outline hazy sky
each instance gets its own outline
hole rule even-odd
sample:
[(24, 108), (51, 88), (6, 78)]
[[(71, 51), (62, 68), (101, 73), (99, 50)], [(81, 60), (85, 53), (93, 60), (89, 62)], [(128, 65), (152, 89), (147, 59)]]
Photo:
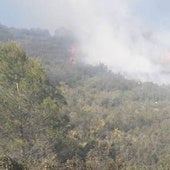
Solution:
[(66, 27), (72, 30), (79, 40), (81, 49), (84, 54), (84, 60), (88, 63), (96, 65), (101, 62), (107, 65), (112, 71), (124, 73), (132, 77), (137, 77), (142, 80), (166, 83), (170, 83), (170, 76), (164, 75), (163, 70), (163, 66), (168, 67), (170, 64), (162, 66), (158, 63), (163, 61), (165, 64), (164, 58), (166, 57), (166, 53), (170, 53), (170, 21), (169, 23), (170, 15), (170, 1), (166, 0), (48, 0), (0, 0), (0, 22), (8, 26), (23, 28), (40, 27), (44, 29), (48, 29), (52, 32), (59, 27)]
[(170, 28), (170, 8), (170, 1), (168, 0), (136, 0), (137, 2), (132, 5), (132, 8), (135, 12), (140, 18), (144, 23), (152, 27), (157, 27), (161, 29), (163, 27), (165, 27)]
[[(45, 22), (44, 20), (48, 20), (49, 14), (54, 14), (56, 17), (57, 22), (62, 19), (61, 12), (60, 15), (56, 16), (57, 10), (61, 10), (61, 8), (60, 8), (63, 4), (62, 10), (69, 8), (69, 5), (68, 0), (48, 0), (50, 1), (42, 0), (0, 0), (0, 21), (4, 24), (9, 25), (7, 26), (22, 27), (48, 27)], [(142, 22), (147, 25), (147, 26), (160, 28), (161, 27), (170, 27), (170, 9), (169, 11), (170, 5), (170, 1), (166, 0), (127, 0), (128, 2), (127, 4), (130, 10), (141, 19)], [(107, 3), (107, 1), (103, 0), (103, 1)], [(83, 0), (78, 0), (81, 1), (85, 1)], [(123, 1), (125, 0), (121, 0), (119, 1)], [(89, 1), (90, 2), (94, 0)]]

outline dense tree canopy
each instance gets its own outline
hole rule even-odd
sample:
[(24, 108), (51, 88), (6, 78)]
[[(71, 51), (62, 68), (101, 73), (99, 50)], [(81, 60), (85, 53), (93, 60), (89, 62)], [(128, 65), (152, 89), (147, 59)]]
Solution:
[[(0, 43), (0, 152), (0, 168), (8, 166), (8, 170), (11, 168), (40, 170), (87, 170), (116, 170), (120, 169), (125, 170), (142, 169), (155, 170), (168, 170), (170, 166), (169, 156), (170, 152), (170, 87), (165, 85), (161, 86), (151, 83), (143, 83), (139, 81), (129, 80), (118, 74), (115, 74), (110, 71), (102, 64), (96, 66), (86, 65), (81, 62), (81, 56), (75, 64), (69, 62), (69, 58), (72, 57), (68, 49), (75, 40), (68, 33), (62, 34), (59, 30), (55, 32), (55, 36), (50, 36), (47, 31), (37, 30), (19, 30), (0, 26), (0, 40), (5, 41), (8, 39), (13, 39), (20, 43), (28, 53), (27, 55), (23, 49), (14, 42)], [(36, 55), (42, 61), (42, 65), (37, 59)], [(28, 58), (28, 54), (33, 56)]]
[(58, 128), (57, 123), (61, 118), (59, 111), (61, 107), (65, 102), (65, 100), (56, 88), (50, 84), (46, 75), (41, 65), (38, 61), (33, 61), (28, 58), (23, 50), (17, 45), (13, 42), (10, 42), (6, 44), (0, 44), (0, 102), (1, 130), (1, 147), (2, 145), (1, 153), (9, 154), (14, 157), (21, 158), (27, 158), (31, 159), (34, 157), (40, 157), (44, 154), (46, 154), (46, 149), (48, 141), (52, 134), (51, 133), (52, 129), (57, 132)]

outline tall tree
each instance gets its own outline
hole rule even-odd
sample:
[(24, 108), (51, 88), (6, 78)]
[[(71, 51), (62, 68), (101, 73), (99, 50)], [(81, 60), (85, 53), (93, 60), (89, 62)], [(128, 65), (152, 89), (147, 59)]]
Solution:
[(40, 62), (31, 60), (27, 57), (25, 52), (14, 42), (9, 42), (5, 44), (0, 43), (0, 119), (0, 124), (1, 152), (8, 154), (12, 156), (26, 158), (38, 158), (42, 156), (46, 156), (46, 151), (50, 146), (50, 139), (52, 136), (57, 134), (60, 125), (59, 122), (62, 121), (62, 116), (59, 112), (60, 108), (65, 102), (64, 98), (57, 89), (50, 84), (44, 70), (41, 65)]

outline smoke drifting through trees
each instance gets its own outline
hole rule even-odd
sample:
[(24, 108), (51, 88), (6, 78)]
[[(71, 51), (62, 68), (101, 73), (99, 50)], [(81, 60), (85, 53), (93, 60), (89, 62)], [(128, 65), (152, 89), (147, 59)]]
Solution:
[(83, 1), (75, 0), (53, 0), (48, 3), (45, 1), (41, 0), (25, 2), (21, 2), (18, 0), (17, 3), (23, 10), (27, 8), (34, 12), (33, 13), (34, 22), (37, 20), (39, 27), (48, 28), (52, 32), (59, 27), (65, 27), (73, 32), (79, 40), (81, 49), (84, 55), (84, 61), (91, 64), (95, 65), (103, 62), (110, 69), (114, 72), (123, 74), (131, 78), (136, 78), (143, 81), (152, 81), (158, 83), (170, 83), (169, 73), (165, 72), (161, 61), (164, 55), (168, 50), (166, 32), (164, 29), (161, 33), (156, 30), (148, 30), (141, 22), (139, 17), (135, 17), (130, 8), (133, 1), (117, 0), (81, 0)]

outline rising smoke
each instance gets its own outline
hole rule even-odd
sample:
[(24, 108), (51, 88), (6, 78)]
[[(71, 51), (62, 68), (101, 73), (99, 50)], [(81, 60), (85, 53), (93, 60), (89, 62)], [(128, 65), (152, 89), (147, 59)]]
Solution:
[(170, 78), (169, 74), (170, 70), (164, 70), (164, 65), (161, 64), (162, 56), (168, 49), (168, 39), (166, 35), (170, 35), (165, 31), (159, 32), (156, 30), (149, 29), (141, 22), (139, 17), (135, 17), (130, 7), (134, 0), (49, 0), (51, 1), (40, 0), (25, 2), (17, 0), (18, 5), (22, 6), (23, 11), (30, 8), (33, 11), (32, 14), (38, 24), (37, 26), (49, 29), (52, 33), (57, 27), (65, 27), (73, 31), (80, 43), (80, 47), (84, 55), (84, 62), (96, 65), (103, 62), (110, 69), (114, 72), (123, 74), (130, 78), (138, 79), (144, 81), (152, 81), (158, 83), (164, 84), (170, 83)]

